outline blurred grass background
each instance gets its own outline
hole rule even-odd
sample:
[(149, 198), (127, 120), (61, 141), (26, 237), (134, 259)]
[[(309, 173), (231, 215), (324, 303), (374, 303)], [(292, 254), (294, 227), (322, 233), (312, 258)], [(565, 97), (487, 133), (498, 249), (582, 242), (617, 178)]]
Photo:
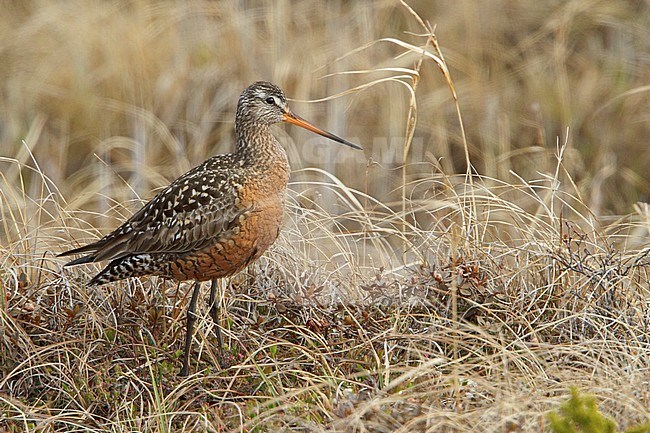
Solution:
[[(211, 155), (231, 151), (234, 137), (234, 111), (239, 93), (252, 81), (264, 79), (276, 82), (286, 91), (296, 112), (325, 128), (362, 144), (366, 154), (352, 159), (336, 146), (293, 128), (280, 136), (288, 146), (292, 168), (321, 167), (336, 174), (343, 182), (389, 204), (399, 199), (400, 171), (409, 97), (405, 87), (392, 80), (327, 101), (307, 104), (299, 101), (328, 97), (371, 81), (397, 74), (380, 68), (412, 68), (419, 56), (382, 41), (348, 56), (351, 51), (384, 37), (392, 37), (418, 44), (423, 40), (407, 32), (422, 32), (397, 1), (287, 1), (265, 2), (229, 1), (5, 1), (0, 19), (0, 79), (1, 83), (0, 156), (16, 157), (24, 163), (31, 158), (21, 140), (25, 139), (44, 173), (57, 185), (72, 208), (103, 212), (115, 201), (151, 197), (151, 192)], [(585, 203), (598, 216), (629, 213), (634, 203), (650, 197), (650, 31), (650, 9), (646, 1), (443, 1), (412, 1), (412, 7), (435, 27), (459, 97), (473, 166), (480, 175), (509, 182), (515, 179), (511, 170), (526, 180), (555, 171), (557, 142), (569, 142), (562, 169), (575, 181)], [(441, 170), (447, 175), (466, 171), (459, 125), (446, 84), (432, 62), (424, 62), (417, 91), (418, 120), (409, 161), (409, 183)], [(367, 71), (361, 74), (328, 76), (345, 71)]]

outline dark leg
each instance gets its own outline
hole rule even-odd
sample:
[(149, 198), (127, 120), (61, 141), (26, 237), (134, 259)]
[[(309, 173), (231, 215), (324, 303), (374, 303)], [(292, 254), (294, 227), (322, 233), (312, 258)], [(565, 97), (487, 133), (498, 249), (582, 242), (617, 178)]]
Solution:
[(200, 282), (196, 280), (194, 287), (187, 314), (185, 347), (184, 352), (183, 365), (180, 374), (182, 376), (187, 376), (189, 369), (189, 359), (192, 342), (194, 324), (196, 320), (195, 310), (200, 287)]
[(216, 298), (216, 294), (217, 290), (218, 280), (212, 280), (209, 300), (210, 308), (210, 315), (215, 325), (216, 331), (217, 340), (219, 348), (219, 354), (218, 359), (219, 367), (223, 369), (224, 363), (224, 356), (222, 339), (220, 323), (220, 309), (218, 300)]

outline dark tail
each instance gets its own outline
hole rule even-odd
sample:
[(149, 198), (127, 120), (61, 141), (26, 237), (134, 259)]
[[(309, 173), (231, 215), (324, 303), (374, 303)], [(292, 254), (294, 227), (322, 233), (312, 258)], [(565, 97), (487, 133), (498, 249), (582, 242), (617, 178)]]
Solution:
[(57, 255), (57, 257), (61, 257), (66, 256), (87, 253), (92, 252), (96, 252), (99, 248), (101, 246), (98, 241), (81, 247), (66, 251)]
[[(96, 254), (89, 254), (91, 255), (87, 255), (80, 258), (75, 259), (64, 264), (65, 267), (73, 266), (81, 264), (89, 263), (94, 262), (96, 258)], [(62, 253), (64, 254), (59, 254), (58, 257), (65, 255), (67, 255), (67, 253)]]
[(103, 246), (103, 242), (101, 241), (96, 242), (80, 247), (70, 250), (64, 252), (57, 255), (57, 257), (61, 257), (73, 255), (84, 254), (84, 256), (73, 260), (65, 264), (66, 267), (71, 266), (82, 264), (89, 263), (96, 261), (97, 257), (97, 251)]
[[(89, 281), (87, 285), (99, 285), (131, 277), (137, 277), (147, 275), (164, 275), (167, 273), (165, 267), (168, 262), (157, 260), (150, 254), (137, 254), (118, 258), (113, 260), (100, 272)], [(87, 256), (72, 262), (85, 263), (93, 260), (82, 261), (91, 256)]]

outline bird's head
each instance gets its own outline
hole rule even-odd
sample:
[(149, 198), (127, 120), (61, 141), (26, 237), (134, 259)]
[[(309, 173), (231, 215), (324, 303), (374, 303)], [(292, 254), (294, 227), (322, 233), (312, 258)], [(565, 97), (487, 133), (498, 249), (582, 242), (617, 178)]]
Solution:
[(281, 89), (277, 86), (269, 82), (262, 81), (258, 81), (249, 86), (241, 95), (239, 101), (237, 108), (237, 118), (238, 122), (250, 123), (253, 128), (256, 125), (263, 125), (267, 126), (275, 123), (286, 122), (296, 125), (330, 139), (356, 149), (362, 149), (361, 147), (317, 127), (293, 113), (289, 107), (286, 97)]

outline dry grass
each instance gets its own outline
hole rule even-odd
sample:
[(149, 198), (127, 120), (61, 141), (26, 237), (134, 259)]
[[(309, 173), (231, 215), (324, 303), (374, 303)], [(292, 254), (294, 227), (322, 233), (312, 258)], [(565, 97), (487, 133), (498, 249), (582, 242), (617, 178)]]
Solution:
[[(547, 413), (565, 399), (571, 384), (597, 395), (604, 410), (623, 428), (648, 420), (650, 403), (650, 208), (641, 200), (650, 194), (648, 140), (648, 6), (642, 3), (577, 0), (566, 2), (414, 2), (414, 11), (437, 26), (442, 54), (422, 21), (405, 6), (391, 2), (279, 2), (272, 7), (245, 7), (230, 2), (14, 2), (0, 17), (4, 117), (0, 122), (0, 218), (0, 430), (40, 432), (61, 431), (263, 431), (415, 432), (420, 431), (544, 431)], [(260, 78), (272, 79), (298, 100), (344, 93), (321, 104), (294, 103), (295, 110), (326, 128), (364, 144), (367, 161), (291, 129), (301, 144), (295, 146), (283, 135), (294, 168), (285, 229), (275, 246), (246, 272), (224, 283), (221, 304), (230, 368), (218, 371), (213, 326), (207, 315), (198, 322), (191, 377), (178, 378), (188, 285), (148, 277), (92, 289), (83, 284), (98, 269), (90, 266), (64, 272), (56, 252), (97, 237), (129, 215), (151, 192), (212, 153), (230, 150), (234, 102), (243, 87)], [(448, 66), (452, 82), (439, 72)]]

